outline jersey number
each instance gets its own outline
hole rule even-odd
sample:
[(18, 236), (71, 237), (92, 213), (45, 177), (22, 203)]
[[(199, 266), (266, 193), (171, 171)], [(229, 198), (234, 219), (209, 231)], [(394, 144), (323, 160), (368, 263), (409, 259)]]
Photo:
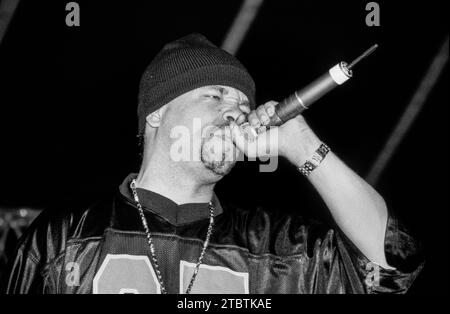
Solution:
[(93, 280), (93, 294), (123, 294), (127, 293), (140, 294), (160, 294), (160, 286), (153, 269), (147, 256), (121, 255), (116, 255), (108, 254), (99, 269)]
[[(126, 293), (159, 294), (161, 290), (160, 286), (152, 266), (147, 256), (121, 255), (108, 254), (94, 278), (93, 283), (93, 294), (122, 294)], [(194, 293), (222, 293), (249, 294), (249, 288), (248, 273), (244, 272), (237, 272), (225, 267), (219, 266), (213, 266), (202, 264), (194, 285), (192, 291)], [(195, 268), (195, 264), (182, 261), (180, 262), (179, 293), (184, 293), (189, 283)]]

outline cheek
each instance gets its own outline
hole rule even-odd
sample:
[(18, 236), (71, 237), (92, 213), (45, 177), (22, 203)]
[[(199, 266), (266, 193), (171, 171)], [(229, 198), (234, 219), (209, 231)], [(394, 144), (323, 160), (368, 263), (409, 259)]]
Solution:
[(201, 131), (216, 125), (217, 125), (223, 122), (221, 119), (221, 115), (215, 114), (215, 115), (203, 113), (204, 114), (189, 112), (184, 115), (180, 113), (179, 117), (172, 120), (169, 124), (170, 128), (181, 127), (185, 128), (194, 136), (199, 136), (206, 135), (205, 131)]
[(195, 140), (201, 136), (201, 127), (199, 121), (195, 119), (190, 119), (186, 117), (179, 117), (181, 118), (176, 118), (165, 121), (164, 125), (161, 126), (159, 130), (163, 136), (168, 138), (168, 140), (172, 143), (175, 141), (182, 141), (186, 144), (190, 143), (191, 145)]

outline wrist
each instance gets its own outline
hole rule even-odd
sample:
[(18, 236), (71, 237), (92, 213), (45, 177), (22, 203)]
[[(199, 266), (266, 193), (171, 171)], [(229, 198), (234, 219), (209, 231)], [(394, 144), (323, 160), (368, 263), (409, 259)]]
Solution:
[(314, 153), (322, 143), (318, 137), (314, 133), (311, 129), (302, 131), (302, 136), (296, 138), (295, 143), (287, 143), (287, 147), (286, 152), (284, 155), (286, 158), (298, 168), (302, 166)]

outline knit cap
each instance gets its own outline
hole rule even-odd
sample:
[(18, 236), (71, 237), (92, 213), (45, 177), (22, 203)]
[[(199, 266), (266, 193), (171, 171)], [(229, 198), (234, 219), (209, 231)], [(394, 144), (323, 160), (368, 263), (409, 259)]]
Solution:
[(251, 106), (255, 108), (255, 83), (246, 69), (235, 57), (211, 43), (207, 38), (200, 34), (194, 33), (165, 45), (148, 66), (142, 76), (140, 84), (138, 110), (138, 122), (139, 134), (144, 133), (147, 116), (180, 95), (200, 87), (211, 85), (220, 85), (233, 87), (244, 93), (248, 98)]

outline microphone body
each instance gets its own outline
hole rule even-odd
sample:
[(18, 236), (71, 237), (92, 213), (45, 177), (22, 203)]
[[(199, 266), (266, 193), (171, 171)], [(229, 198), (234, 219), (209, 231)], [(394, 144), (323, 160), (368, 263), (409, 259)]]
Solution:
[(311, 106), (315, 102), (336, 87), (342, 84), (352, 77), (352, 71), (347, 68), (347, 64), (344, 62), (340, 62), (333, 67), (327, 72), (319, 77), (307, 86), (295, 92), (280, 102), (275, 108), (275, 113), (273, 117), (271, 117), (270, 126), (278, 126), (300, 114)]
[[(300, 114), (323, 96), (352, 77), (353, 73), (352, 70), (355, 65), (375, 51), (378, 45), (374, 44), (349, 64), (345, 62), (341, 62), (330, 68), (328, 72), (324, 74), (302, 89), (295, 92), (275, 106), (275, 113), (271, 118), (268, 127), (273, 126), (279, 126)], [(247, 122), (240, 126), (246, 138), (253, 141), (258, 135), (259, 132), (262, 132), (261, 128), (254, 128)]]

